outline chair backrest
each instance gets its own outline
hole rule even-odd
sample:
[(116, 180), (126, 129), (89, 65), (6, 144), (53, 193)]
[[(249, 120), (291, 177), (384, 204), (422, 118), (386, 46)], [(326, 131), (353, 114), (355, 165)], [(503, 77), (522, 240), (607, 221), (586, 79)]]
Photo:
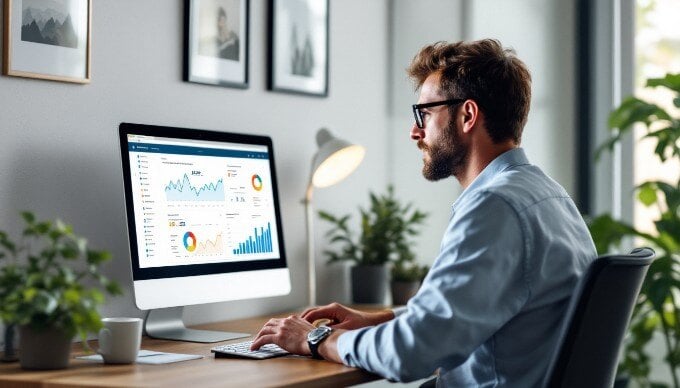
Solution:
[(579, 282), (571, 299), (559, 339), (544, 381), (544, 387), (577, 387), (581, 388), (594, 387), (612, 387), (623, 338), (630, 320), (635, 303), (648, 269), (655, 256), (654, 250), (648, 248), (637, 248), (627, 255), (612, 255), (602, 256), (593, 261)]

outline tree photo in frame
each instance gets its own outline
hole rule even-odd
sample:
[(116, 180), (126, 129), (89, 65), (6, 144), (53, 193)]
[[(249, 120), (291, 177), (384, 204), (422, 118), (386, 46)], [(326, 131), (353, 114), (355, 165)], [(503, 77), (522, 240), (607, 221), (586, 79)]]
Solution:
[(269, 31), (270, 35), (269, 56), (269, 90), (320, 96), (327, 96), (328, 88), (329, 4), (328, 0), (270, 0), (270, 14)]
[(184, 81), (240, 88), (248, 88), (248, 30), (249, 0), (185, 0), (185, 38)]
[(92, 11), (91, 0), (4, 0), (4, 29), (3, 74), (13, 76), (79, 83), (90, 83), (91, 15)]

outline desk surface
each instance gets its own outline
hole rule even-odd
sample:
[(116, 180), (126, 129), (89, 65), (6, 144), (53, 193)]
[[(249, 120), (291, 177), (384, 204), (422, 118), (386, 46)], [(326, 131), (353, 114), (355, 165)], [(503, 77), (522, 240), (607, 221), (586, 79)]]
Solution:
[[(264, 360), (255, 360), (224, 358), (215, 358), (209, 349), (216, 345), (247, 340), (241, 339), (211, 344), (194, 343), (152, 339), (143, 337), (142, 348), (157, 351), (204, 355), (202, 359), (159, 365), (134, 364), (130, 365), (107, 365), (81, 360), (72, 359), (69, 368), (55, 371), (30, 371), (22, 370), (18, 363), (0, 364), (0, 387), (58, 387), (97, 386), (135, 387), (140, 386), (170, 386), (197, 387), (228, 386), (253, 388), (258, 387), (283, 386), (347, 386), (376, 380), (380, 377), (361, 370), (321, 360), (314, 360), (306, 357), (288, 356)], [(248, 319), (203, 325), (197, 328), (238, 332), (256, 333), (270, 317), (260, 317)], [(75, 344), (72, 357), (83, 354), (80, 344)]]

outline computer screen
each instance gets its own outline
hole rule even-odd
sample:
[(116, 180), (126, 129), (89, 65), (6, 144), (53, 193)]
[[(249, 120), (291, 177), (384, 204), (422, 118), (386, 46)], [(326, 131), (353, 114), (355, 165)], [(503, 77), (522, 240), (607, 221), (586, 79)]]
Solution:
[[(269, 137), (170, 127), (122, 123), (119, 128), (133, 284), (136, 305), (141, 309), (159, 309), (189, 305), (288, 294), (291, 288), (284, 247), (272, 141)], [(147, 320), (147, 332), (150, 326), (151, 315)]]

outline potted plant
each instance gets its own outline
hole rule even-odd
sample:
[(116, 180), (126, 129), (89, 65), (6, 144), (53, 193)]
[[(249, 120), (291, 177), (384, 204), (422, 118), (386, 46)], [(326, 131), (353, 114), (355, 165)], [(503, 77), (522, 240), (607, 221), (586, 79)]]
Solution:
[[(21, 339), (19, 359), (22, 367), (29, 369), (58, 369), (67, 367), (71, 348), (71, 339), (78, 333), (87, 349), (86, 335), (90, 332), (97, 332), (101, 326), (101, 318), (96, 308), (105, 301), (101, 288), (111, 295), (122, 294), (118, 283), (105, 277), (100, 271), (100, 265), (111, 258), (108, 252), (89, 249), (86, 240), (75, 235), (71, 226), (59, 221), (38, 221), (31, 212), (21, 212), (25, 227), (18, 243), (5, 232), (0, 230), (0, 319), (8, 326), (18, 325)], [(97, 286), (91, 287), (85, 285), (86, 281)]]
[(416, 209), (410, 204), (403, 205), (395, 198), (393, 186), (387, 187), (387, 194), (379, 195), (370, 192), (370, 205), (368, 209), (359, 207), (361, 231), (357, 239), (349, 225), (350, 215), (338, 217), (323, 211), (319, 211), (320, 218), (332, 224), (332, 228), (327, 233), (330, 243), (339, 245), (339, 251), (328, 250), (324, 251), (330, 263), (348, 261), (356, 263), (351, 269), (352, 299), (354, 303), (384, 303), (388, 280), (388, 269), (387, 264), (391, 262), (412, 260), (413, 255), (410, 249), (413, 237), (419, 234), (419, 229), (428, 215)]
[(421, 266), (411, 260), (405, 261), (396, 261), (393, 265), (391, 271), (391, 292), (393, 305), (403, 305), (407, 303), (409, 299), (416, 294), (424, 278), (427, 274), (429, 270), (429, 266), (425, 265)]
[[(678, 298), (680, 293), (680, 189), (680, 182), (648, 181), (636, 187), (637, 200), (647, 206), (655, 206), (660, 214), (654, 223), (656, 231), (649, 233), (639, 231), (631, 225), (613, 219), (608, 213), (591, 220), (589, 226), (599, 253), (605, 253), (613, 246), (619, 245), (624, 238), (631, 237), (641, 238), (654, 246), (658, 258), (652, 263), (644, 283), (631, 320), (630, 333), (624, 344), (623, 357), (619, 369), (642, 386), (665, 386), (650, 381), (650, 359), (647, 347), (654, 334), (659, 333), (663, 339), (665, 350), (665, 362), (668, 366), (673, 386), (680, 387), (678, 372), (680, 365), (680, 311)], [(630, 96), (610, 115), (609, 126), (618, 130), (598, 151), (611, 149), (635, 123), (643, 123), (647, 129), (645, 137), (656, 141), (654, 153), (661, 161), (671, 160), (678, 169), (680, 162), (680, 117), (674, 117), (662, 107)], [(663, 87), (672, 91), (672, 102), (675, 107), (680, 107), (680, 74), (668, 74), (663, 78), (647, 80), (647, 87)]]

